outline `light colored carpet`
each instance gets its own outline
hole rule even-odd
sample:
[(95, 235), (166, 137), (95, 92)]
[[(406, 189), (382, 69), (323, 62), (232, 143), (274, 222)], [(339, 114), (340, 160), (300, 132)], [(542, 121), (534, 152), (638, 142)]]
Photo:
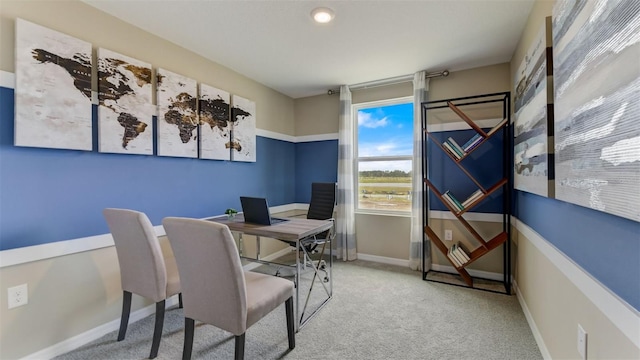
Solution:
[[(541, 355), (516, 297), (421, 280), (421, 274), (405, 268), (362, 261), (348, 262), (335, 261), (333, 270), (334, 298), (296, 335), (296, 349), (288, 351), (284, 305), (277, 309), (248, 330), (246, 336), (245, 359), (521, 359), (542, 359)], [(149, 354), (153, 329), (153, 315), (129, 325), (126, 340), (116, 343), (117, 332), (113, 332), (81, 348), (61, 356), (56, 359), (145, 359)], [(212, 326), (196, 323), (193, 359), (233, 359), (234, 343), (233, 336)], [(158, 359), (181, 359), (184, 321), (182, 310), (173, 308), (167, 311)]]

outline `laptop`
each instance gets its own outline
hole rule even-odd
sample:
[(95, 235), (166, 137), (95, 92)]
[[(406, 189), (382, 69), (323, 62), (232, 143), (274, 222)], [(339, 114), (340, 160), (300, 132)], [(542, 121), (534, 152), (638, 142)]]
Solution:
[(288, 219), (275, 218), (270, 216), (268, 204), (266, 198), (249, 197), (241, 196), (240, 199), (245, 222), (264, 225), (273, 225), (281, 222), (288, 221)]

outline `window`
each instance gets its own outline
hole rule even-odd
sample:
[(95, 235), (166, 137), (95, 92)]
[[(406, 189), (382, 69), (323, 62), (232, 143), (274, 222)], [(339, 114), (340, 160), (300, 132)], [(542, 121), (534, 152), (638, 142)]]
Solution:
[(357, 150), (356, 172), (358, 176), (356, 181), (357, 199), (357, 210), (369, 212), (398, 213), (407, 213), (411, 211), (411, 195), (412, 183), (411, 178), (413, 147), (413, 97), (406, 97), (397, 99), (357, 104), (353, 105), (354, 116), (358, 122), (356, 138)]

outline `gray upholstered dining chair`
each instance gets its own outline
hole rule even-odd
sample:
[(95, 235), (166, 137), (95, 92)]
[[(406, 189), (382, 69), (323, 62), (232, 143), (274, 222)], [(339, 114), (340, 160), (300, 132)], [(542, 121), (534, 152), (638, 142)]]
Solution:
[(295, 349), (295, 336), (293, 306), (294, 285), (291, 281), (268, 275), (243, 270), (237, 247), (230, 231), (226, 225), (203, 220), (172, 217), (163, 219), (163, 224), (176, 258), (182, 284), (185, 321), (185, 332), (183, 354), (183, 359), (190, 359), (193, 345), (195, 320), (210, 324), (232, 333), (235, 337), (235, 359), (243, 359), (244, 355), (245, 333), (248, 328), (285, 302), (288, 341), (289, 349)]
[[(120, 268), (121, 281), (123, 292), (123, 302), (120, 326), (117, 340), (122, 341), (125, 337), (131, 308), (132, 292), (156, 302), (155, 324), (151, 350), (149, 358), (153, 359), (157, 356), (163, 329), (166, 299), (181, 292), (181, 287), (175, 259), (170, 251), (163, 252), (150, 220), (143, 212), (125, 209), (106, 208), (103, 213), (114, 240)], [(179, 296), (180, 307), (182, 307), (181, 294)]]

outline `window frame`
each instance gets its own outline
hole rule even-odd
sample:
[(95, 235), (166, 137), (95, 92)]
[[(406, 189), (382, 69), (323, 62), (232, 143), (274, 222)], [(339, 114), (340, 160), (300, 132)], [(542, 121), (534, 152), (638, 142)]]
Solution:
[[(407, 211), (382, 210), (376, 209), (362, 209), (359, 205), (359, 166), (360, 162), (378, 161), (410, 161), (413, 169), (413, 153), (409, 155), (377, 156), (360, 157), (358, 153), (359, 145), (359, 136), (358, 111), (364, 109), (374, 108), (404, 104), (414, 104), (414, 96), (404, 96), (402, 97), (351, 104), (351, 109), (354, 125), (354, 138), (353, 136), (354, 152), (353, 166), (354, 172), (353, 176), (354, 192), (354, 211), (358, 214), (368, 214), (406, 217), (411, 216), (411, 208)], [(412, 126), (415, 125), (412, 118)]]

